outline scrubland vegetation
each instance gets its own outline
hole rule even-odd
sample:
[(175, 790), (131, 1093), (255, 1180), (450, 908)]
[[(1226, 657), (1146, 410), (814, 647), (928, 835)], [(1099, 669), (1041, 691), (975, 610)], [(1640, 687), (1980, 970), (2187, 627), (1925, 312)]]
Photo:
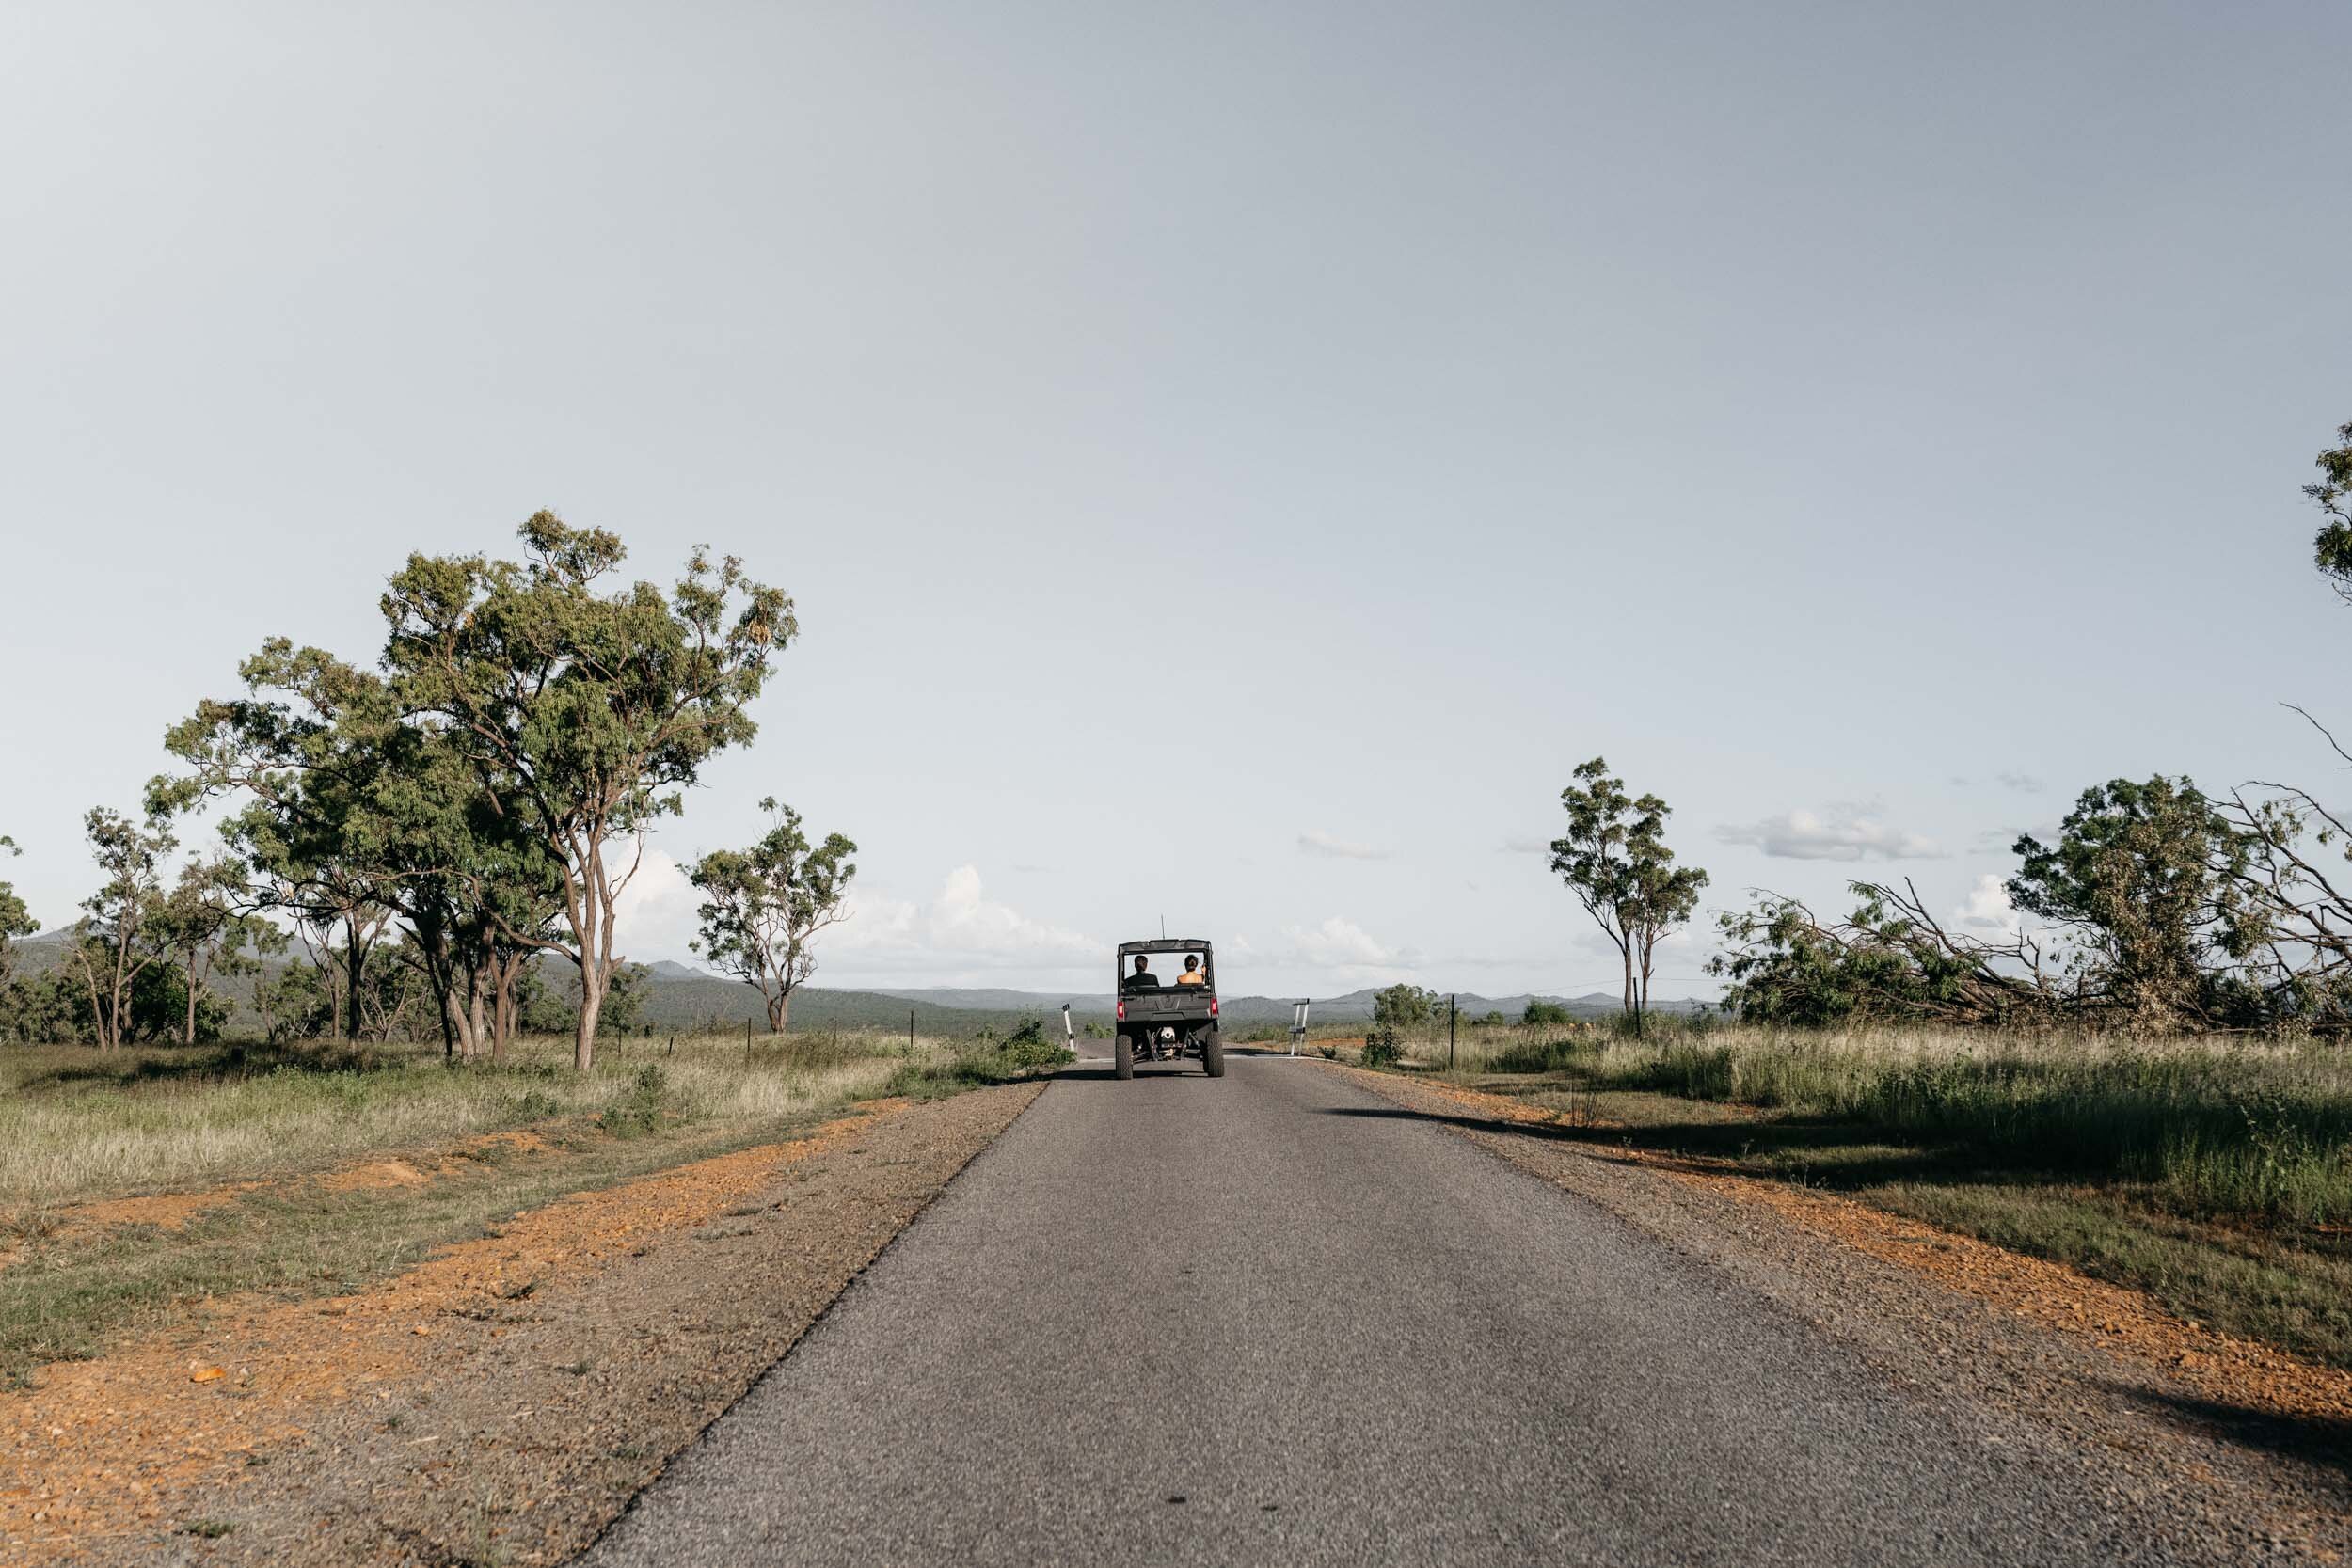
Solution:
[(2352, 1050), (2327, 1038), (2177, 1037), (1917, 1027), (1787, 1028), (1650, 1018), (1639, 1037), (1622, 1023), (1457, 1028), (1451, 1057), (1444, 1027), (1374, 1032), (1373, 1045), (1393, 1051), (1395, 1069), (1440, 1077), (1549, 1110), (1552, 1134), (1699, 1158), (1708, 1167), (1804, 1182), (2148, 1290), (2179, 1314), (2352, 1367)]
[(887, 1034), (839, 1033), (747, 1038), (740, 1034), (619, 1041), (585, 1074), (570, 1069), (568, 1039), (524, 1037), (501, 1061), (451, 1070), (436, 1044), (247, 1044), (143, 1048), (103, 1053), (70, 1047), (0, 1050), (0, 1212), (300, 1173), (389, 1151), (430, 1148), (493, 1132), (537, 1129), (556, 1135), (686, 1133), (706, 1137), (769, 1128), (796, 1115), (898, 1092), (931, 1092), (950, 1081), (1008, 1075), (1019, 1066), (992, 1043)]
[[(1016, 1029), (1009, 1039), (951, 1039), (859, 1032), (685, 1037), (618, 1041), (586, 1072), (573, 1069), (569, 1037), (519, 1037), (501, 1061), (449, 1066), (437, 1044), (15, 1048), (0, 1052), (0, 1378), (24, 1376), (42, 1361), (97, 1354), (119, 1332), (168, 1322), (190, 1302), (251, 1289), (300, 1295), (342, 1293), (410, 1266), (436, 1245), (479, 1234), (518, 1210), (653, 1170), (784, 1137), (879, 1096), (931, 1096), (1005, 1081), (1067, 1058), (1041, 1031)], [(175, 1195), (151, 1206), (112, 1202), (143, 1195)]]

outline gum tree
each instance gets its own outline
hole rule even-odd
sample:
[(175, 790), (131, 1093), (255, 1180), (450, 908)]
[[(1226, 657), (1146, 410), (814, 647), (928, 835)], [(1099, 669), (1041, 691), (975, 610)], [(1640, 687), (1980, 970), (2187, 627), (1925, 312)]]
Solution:
[(1656, 794), (1629, 798), (1622, 781), (1609, 775), (1604, 758), (1597, 757), (1580, 766), (1560, 798), (1568, 816), (1568, 832), (1552, 842), (1550, 864), (1621, 955), (1624, 974), (1623, 1007), (1638, 1022), (1646, 1010), (1657, 946), (1690, 921), (1708, 878), (1702, 869), (1676, 866), (1674, 854), (1663, 843), (1663, 829), (1671, 809)]
[(142, 823), (100, 806), (87, 813), (85, 822), (93, 855), (104, 879), (99, 890), (84, 902), (85, 916), (77, 923), (68, 955), (82, 981), (98, 1043), (103, 1049), (118, 1049), (129, 1038), (135, 989), (145, 972), (166, 957), (153, 940), (163, 918), (162, 866), (176, 845), (166, 815), (151, 811)]
[(764, 686), (773, 657), (797, 632), (790, 601), (781, 591), (751, 581), (732, 556), (714, 567), (699, 547), (669, 594), (648, 581), (608, 592), (603, 585), (625, 559), (620, 540), (606, 531), (574, 529), (544, 511), (521, 525), (526, 562), (412, 555), (381, 601), (390, 629), (383, 664), (403, 717), (437, 727), (469, 767), (496, 816), (542, 852), (559, 890), (561, 927), (549, 935), (506, 927), (511, 940), (562, 953), (578, 967), (581, 993), (575, 1044), (576, 1067), (591, 1067), (599, 1011), (619, 958), (613, 947), (615, 903), (638, 866), (644, 829), (682, 808), (682, 794), (709, 757), (756, 733), (747, 708)]
[[(40, 926), (9, 882), (0, 880), (0, 991), (5, 991), (11, 979), (14, 959), (13, 943), (16, 938), (37, 934)], [(13, 857), (22, 854), (13, 839), (0, 834), (0, 851)]]
[(836, 832), (812, 848), (798, 812), (770, 797), (759, 805), (773, 819), (770, 832), (746, 850), (718, 850), (703, 857), (689, 876), (706, 900), (699, 908), (700, 930), (692, 948), (710, 963), (761, 991), (771, 1034), (784, 1031), (792, 994), (815, 971), (815, 935), (845, 917), (847, 892), (856, 873), (856, 844)]
[(372, 951), (392, 918), (405, 926), (409, 941), (390, 950), (417, 967), (428, 982), (446, 1049), (453, 1055), (497, 1054), (511, 1032), (513, 982), (532, 948), (504, 938), (506, 928), (544, 933), (554, 913), (550, 880), (532, 845), (509, 830), (486, 797), (471, 763), (434, 724), (405, 721), (381, 675), (279, 637), (239, 668), (246, 693), (232, 700), (208, 700), (166, 736), (167, 748), (190, 767), (184, 777), (156, 781), (150, 796), (179, 807), (208, 795), (240, 794), (248, 801), (225, 831), (254, 863), (264, 901), (294, 916), (307, 946), (341, 954), (321, 965), (319, 977), (335, 998), (334, 1027), (357, 1036), (365, 1028)]

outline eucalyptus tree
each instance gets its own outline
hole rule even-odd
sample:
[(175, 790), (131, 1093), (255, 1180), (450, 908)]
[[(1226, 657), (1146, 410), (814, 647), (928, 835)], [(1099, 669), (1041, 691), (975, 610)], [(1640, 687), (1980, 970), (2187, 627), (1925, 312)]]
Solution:
[(2151, 1029), (2250, 1021), (2255, 1005), (2237, 971), (2238, 960), (2268, 934), (2264, 912), (2248, 898), (2252, 842), (2187, 779), (2154, 776), (2144, 782), (2120, 779), (2084, 790), (2050, 846), (2025, 834), (2013, 846), (2022, 864), (2006, 888), (2012, 906), (2050, 927), (2071, 948), (2069, 961), (2083, 982), (2082, 1004), (2120, 1013), (2133, 1028)]
[(167, 735), (166, 744), (191, 770), (151, 785), (151, 798), (179, 807), (208, 795), (241, 795), (247, 802), (224, 830), (254, 864), (262, 901), (291, 917), (329, 996), (331, 1027), (354, 1037), (379, 1029), (383, 1010), (369, 965), (379, 942), (397, 919), (410, 939), (389, 952), (424, 975), (447, 1050), (467, 1057), (503, 1045), (514, 971), (530, 948), (505, 937), (508, 929), (543, 930), (553, 911), (540, 856), (503, 823), (465, 756), (449, 746), (437, 726), (405, 721), (382, 675), (278, 637), (239, 667), (246, 695), (229, 701), (208, 700)]
[(1623, 967), (1623, 1007), (1639, 1022), (1646, 1007), (1658, 945), (1690, 922), (1708, 876), (1701, 869), (1678, 866), (1662, 838), (1671, 808), (1656, 794), (1629, 798), (1622, 780), (1610, 776), (1604, 759), (1597, 757), (1576, 768), (1573, 782), (1560, 796), (1568, 817), (1568, 832), (1550, 844), (1550, 864), (1620, 954)]
[(747, 849), (715, 851), (703, 857), (689, 876), (705, 899), (698, 911), (700, 928), (692, 949), (721, 970), (761, 991), (771, 1033), (785, 1030), (792, 993), (815, 972), (814, 937), (845, 917), (848, 890), (856, 874), (854, 843), (837, 832), (812, 848), (799, 813), (769, 797), (759, 806), (772, 817), (770, 832)]
[(154, 945), (178, 963), (183, 994), (183, 1044), (197, 1044), (201, 1004), (212, 995), (211, 980), (217, 974), (248, 974), (259, 971), (258, 953), (282, 950), (288, 944), (284, 934), (246, 908), (246, 867), (231, 855), (188, 861), (158, 909), (153, 930)]
[(68, 948), (68, 959), (80, 977), (97, 1043), (103, 1049), (119, 1049), (131, 1036), (134, 997), (142, 975), (167, 957), (155, 940), (164, 918), (165, 896), (161, 882), (162, 866), (176, 847), (167, 814), (151, 810), (142, 822), (103, 806), (86, 814), (86, 832), (103, 881), (85, 903)]
[(2323, 451), (2316, 459), (2322, 479), (2304, 487), (2304, 494), (2321, 508), (2327, 519), (2318, 530), (2313, 542), (2314, 564), (2342, 596), (2352, 602), (2352, 423), (2346, 423), (2336, 432), (2340, 446)]
[[(13, 942), (16, 938), (37, 934), (40, 925), (31, 915), (28, 908), (8, 881), (0, 880), (0, 991), (10, 983), (14, 960)], [(0, 834), (0, 850), (12, 858), (22, 853), (11, 838)]]
[(381, 601), (389, 630), (383, 664), (402, 714), (436, 725), (469, 764), (498, 818), (541, 851), (560, 893), (561, 927), (543, 936), (506, 927), (514, 940), (562, 953), (579, 968), (581, 996), (574, 1047), (577, 1067), (592, 1065), (598, 1015), (619, 958), (613, 946), (616, 901), (640, 864), (644, 829), (682, 807), (682, 793), (711, 755), (756, 733), (747, 707), (763, 688), (773, 657), (798, 631), (787, 595), (750, 579), (733, 556), (715, 566), (699, 547), (669, 594), (648, 581), (607, 592), (602, 585), (626, 557), (619, 538), (606, 531), (574, 529), (544, 511), (520, 526), (526, 562), (412, 555)]

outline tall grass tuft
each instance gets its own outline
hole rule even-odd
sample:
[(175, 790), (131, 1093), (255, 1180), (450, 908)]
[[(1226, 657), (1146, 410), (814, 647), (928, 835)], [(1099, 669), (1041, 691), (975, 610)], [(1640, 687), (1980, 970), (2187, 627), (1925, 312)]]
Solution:
[(474, 1136), (523, 1129), (636, 1136), (683, 1125), (724, 1132), (886, 1093), (902, 1071), (961, 1060), (968, 1043), (899, 1035), (839, 1030), (746, 1041), (740, 1034), (634, 1039), (609, 1047), (591, 1072), (572, 1071), (566, 1040), (523, 1039), (503, 1062), (445, 1065), (437, 1046), (159, 1047), (103, 1055), (80, 1047), (0, 1049), (0, 1211), (221, 1183), (320, 1168), (391, 1150), (448, 1145)]
[[(1486, 1028), (1457, 1037), (1456, 1063), (1472, 1073), (1564, 1073), (1590, 1088), (1642, 1091), (1846, 1120), (1927, 1142), (1976, 1145), (2039, 1170), (2148, 1181), (2180, 1212), (2313, 1226), (2352, 1222), (2352, 1052), (2317, 1040), (2143, 1039), (1894, 1028), (1804, 1032), (1653, 1019), (1638, 1040), (1613, 1027)], [(1408, 1042), (1406, 1056), (1418, 1066), (1442, 1067), (1447, 1046), (1441, 1031)]]

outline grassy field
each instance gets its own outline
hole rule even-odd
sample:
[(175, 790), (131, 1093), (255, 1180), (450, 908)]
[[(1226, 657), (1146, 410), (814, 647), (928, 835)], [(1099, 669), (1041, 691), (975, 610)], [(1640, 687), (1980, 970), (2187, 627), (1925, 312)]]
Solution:
[(1052, 1049), (842, 1031), (745, 1040), (741, 1035), (634, 1041), (610, 1049), (588, 1075), (569, 1069), (569, 1040), (525, 1040), (504, 1064), (449, 1067), (430, 1046), (155, 1048), (103, 1054), (84, 1047), (0, 1051), (0, 1383), (24, 1380), (42, 1362), (96, 1354), (123, 1333), (169, 1323), (192, 1302), (256, 1289), (297, 1295), (341, 1294), (410, 1266), (437, 1245), (482, 1234), (502, 1218), (558, 1196), (786, 1136), (877, 1096), (932, 1096), (1009, 1079), (1057, 1059)]
[(1513, 1096), (1559, 1112), (1571, 1135), (1715, 1158), (1731, 1169), (1814, 1185), (2150, 1291), (2176, 1314), (2352, 1368), (2352, 1052), (2322, 1041), (2137, 1040), (1892, 1029), (1804, 1033), (1654, 1022), (1646, 1040), (1603, 1026), (1459, 1030), (1450, 1069), (1443, 1031), (1405, 1037), (1400, 1069)]

